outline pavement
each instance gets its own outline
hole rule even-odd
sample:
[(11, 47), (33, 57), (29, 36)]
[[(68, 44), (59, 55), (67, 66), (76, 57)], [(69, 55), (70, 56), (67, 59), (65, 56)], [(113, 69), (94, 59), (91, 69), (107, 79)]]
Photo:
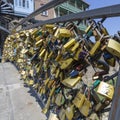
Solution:
[(46, 116), (43, 113), (42, 115), (41, 109), (40, 102), (37, 98), (35, 94), (29, 87), (25, 87), (23, 82), (24, 81), (20, 80), (20, 76), (16, 68), (13, 64), (9, 63), (0, 63), (0, 120), (47, 120)]

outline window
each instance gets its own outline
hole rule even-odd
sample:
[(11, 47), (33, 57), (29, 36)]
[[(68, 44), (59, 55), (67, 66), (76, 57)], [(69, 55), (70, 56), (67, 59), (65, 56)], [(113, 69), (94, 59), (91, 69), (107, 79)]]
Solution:
[(19, 5), (21, 8), (22, 4), (22, 1), (20, 0), (19, 1)]
[(15, 0), (15, 6), (18, 6), (18, 0)]
[[(46, 16), (48, 16), (48, 11), (43, 11), (41, 14), (41, 15)], [(41, 6), (45, 5), (43, 4), (39, 5)]]
[(25, 0), (23, 0), (23, 7), (25, 7)]
[(29, 1), (27, 0), (27, 8), (29, 8)]
[(43, 11), (42, 14), (44, 16), (48, 16), (48, 11)]

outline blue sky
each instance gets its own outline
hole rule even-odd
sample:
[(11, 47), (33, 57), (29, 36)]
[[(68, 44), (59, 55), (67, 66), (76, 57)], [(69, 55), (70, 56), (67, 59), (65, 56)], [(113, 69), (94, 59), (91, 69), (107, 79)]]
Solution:
[[(111, 34), (109, 35), (113, 35), (116, 34), (119, 29), (120, 32), (120, 17), (113, 17), (111, 18), (107, 18), (104, 23), (104, 26), (109, 30), (107, 31)], [(120, 4), (120, 0), (98, 0), (100, 1), (96, 0), (84, 0), (90, 5), (89, 9), (91, 9), (103, 7), (117, 4)]]

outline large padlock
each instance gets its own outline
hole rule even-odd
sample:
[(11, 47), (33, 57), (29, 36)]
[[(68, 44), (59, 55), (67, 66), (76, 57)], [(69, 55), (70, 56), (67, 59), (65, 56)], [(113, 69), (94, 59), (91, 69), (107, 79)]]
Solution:
[(118, 57), (119, 59), (120, 57), (120, 43), (112, 39), (109, 39), (108, 43), (106, 47), (106, 50), (112, 54), (113, 55)]
[(102, 81), (99, 85), (98, 88), (97, 93), (98, 93), (106, 97), (111, 100), (113, 98), (114, 92), (114, 87), (111, 85)]

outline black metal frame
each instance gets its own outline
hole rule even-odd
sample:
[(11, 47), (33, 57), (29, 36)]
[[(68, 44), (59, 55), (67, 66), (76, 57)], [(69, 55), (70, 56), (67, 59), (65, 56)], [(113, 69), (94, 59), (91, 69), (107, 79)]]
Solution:
[(25, 30), (33, 28), (46, 24), (58, 23), (62, 23), (70, 21), (74, 21), (85, 20), (91, 18), (97, 19), (98, 18), (102, 18), (115, 17), (120, 16), (120, 4), (116, 4), (118, 5), (109, 6), (101, 8), (97, 8), (97, 9), (90, 10), (83, 12), (76, 13), (68, 15), (67, 15), (60, 17), (44, 21), (41, 21), (31, 26), (26, 27), (21, 30)]

